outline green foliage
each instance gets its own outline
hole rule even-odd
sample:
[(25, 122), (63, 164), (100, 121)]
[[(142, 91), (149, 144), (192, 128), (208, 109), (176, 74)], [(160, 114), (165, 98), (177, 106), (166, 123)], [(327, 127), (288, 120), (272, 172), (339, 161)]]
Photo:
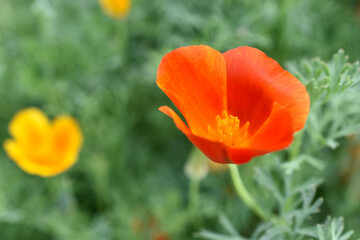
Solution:
[[(343, 50), (339, 50), (328, 64), (318, 58), (308, 61), (304, 61), (300, 64), (289, 63), (289, 70), (300, 80), (305, 84), (309, 93), (311, 104), (311, 109), (304, 131), (298, 135), (291, 149), (291, 158), (297, 157), (284, 165), (289, 174), (297, 169), (303, 162), (307, 162), (316, 168), (322, 170), (324, 167), (324, 162), (319, 158), (317, 153), (327, 147), (334, 149), (339, 146), (338, 140), (343, 137), (358, 133), (360, 128), (360, 104), (358, 104), (360, 97), (360, 64), (358, 61), (352, 64), (348, 62), (348, 58), (345, 54)], [(303, 134), (305, 135), (301, 154), (297, 156), (300, 142)]]
[[(311, 61), (304, 61), (300, 67), (292, 66), (290, 69), (306, 86), (310, 96), (311, 104), (311, 112), (308, 119), (306, 129), (307, 134), (312, 138), (311, 143), (317, 143), (334, 149), (339, 145), (335, 140), (358, 132), (360, 128), (360, 105), (355, 103), (359, 102), (360, 94), (359, 90), (360, 84), (360, 64), (358, 61), (353, 64), (349, 63), (348, 59), (343, 50), (339, 50), (328, 64), (316, 58)], [(307, 152), (311, 152), (322, 147), (317, 145), (307, 146)]]
[(328, 218), (325, 223), (324, 225), (318, 225), (317, 227), (317, 231), (318, 239), (323, 240), (345, 240), (350, 239), (350, 238), (353, 233), (352, 231), (351, 231), (344, 233), (344, 228), (343, 219), (339, 218), (340, 219), (334, 219)]
[(277, 228), (269, 228), (269, 224), (260, 226), (255, 230), (254, 235), (250, 238), (246, 238), (239, 235), (236, 231), (234, 227), (226, 217), (222, 216), (220, 219), (220, 223), (229, 235), (225, 235), (214, 233), (204, 230), (200, 232), (198, 236), (206, 239), (213, 240), (234, 240), (267, 239), (269, 240), (274, 239), (299, 239), (297, 240), (306, 239), (333, 240), (349, 240), (353, 232), (351, 231), (344, 233), (343, 219), (334, 219), (328, 218), (324, 225), (319, 225), (315, 228), (303, 230), (291, 238), (284, 238), (280, 235), (289, 230), (285, 228), (281, 227)]
[[(311, 223), (312, 215), (318, 213), (323, 202), (323, 198), (316, 198), (316, 189), (323, 181), (317, 178), (308, 179), (306, 182), (302, 181), (295, 183), (296, 176), (287, 174), (283, 171), (280, 162), (273, 168), (276, 172), (272, 174), (268, 171), (256, 168), (255, 178), (259, 185), (262, 192), (265, 190), (268, 191), (268, 196), (275, 198), (276, 202), (269, 210), (276, 213), (271, 222), (263, 222), (258, 225), (250, 237), (241, 236), (231, 222), (223, 214), (220, 218), (219, 222), (228, 235), (224, 235), (205, 230), (199, 231), (198, 236), (205, 239), (216, 240), (249, 240), (266, 239), (271, 240), (292, 239), (296, 240), (315, 239), (331, 239), (342, 240), (349, 239), (353, 233), (352, 231), (344, 233), (343, 219), (327, 219), (324, 226), (320, 225), (312, 226)], [(267, 202), (271, 202), (271, 199), (262, 198), (264, 208), (269, 208), (269, 204), (266, 205)], [(281, 176), (281, 181), (275, 181), (278, 176)]]

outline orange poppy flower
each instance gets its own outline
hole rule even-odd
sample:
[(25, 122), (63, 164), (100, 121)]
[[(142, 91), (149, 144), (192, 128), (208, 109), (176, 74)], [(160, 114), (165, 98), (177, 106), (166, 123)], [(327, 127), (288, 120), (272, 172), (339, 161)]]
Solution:
[(13, 118), (9, 126), (9, 131), (14, 139), (9, 139), (4, 142), (4, 148), (10, 158), (14, 160), (21, 169), (30, 174), (39, 175), (43, 177), (50, 177), (65, 171), (75, 163), (82, 144), (83, 139), (81, 131), (75, 119), (65, 115), (57, 117), (52, 124), (43, 112), (36, 108), (29, 108), (19, 111)]
[(128, 13), (130, 9), (131, 5), (131, 1), (129, 0), (99, 0), (101, 6), (104, 12), (109, 16), (116, 19), (125, 17)]
[(173, 110), (166, 106), (161, 106), (159, 110), (171, 117), (176, 125), (188, 138), (195, 145), (208, 157), (215, 162), (241, 164), (249, 161), (256, 156), (283, 149), (289, 146), (293, 139), (293, 134), (303, 128), (309, 112), (310, 103), (308, 94), (304, 85), (292, 75), (281, 67), (276, 61), (268, 57), (264, 53), (257, 49), (249, 47), (240, 47), (230, 50), (223, 54), (207, 46), (200, 45), (179, 48), (165, 55), (159, 66), (157, 74), (157, 84), (164, 93), (169, 97), (185, 118), (187, 126)]

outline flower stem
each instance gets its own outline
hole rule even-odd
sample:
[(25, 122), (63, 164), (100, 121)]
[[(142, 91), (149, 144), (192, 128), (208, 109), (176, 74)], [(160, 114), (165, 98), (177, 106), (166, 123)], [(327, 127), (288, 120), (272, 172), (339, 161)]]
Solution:
[(189, 208), (196, 211), (198, 209), (199, 205), (199, 181), (197, 180), (192, 179), (190, 180), (189, 197)]
[(265, 221), (269, 220), (270, 218), (259, 205), (248, 191), (245, 186), (241, 178), (237, 165), (233, 164), (229, 164), (229, 167), (233, 183), (236, 190), (239, 196), (249, 208), (255, 212), (259, 217)]
[(301, 131), (297, 133), (294, 139), (293, 144), (290, 151), (290, 160), (296, 159), (295, 158), (299, 155), (302, 142), (302, 139), (304, 131)]

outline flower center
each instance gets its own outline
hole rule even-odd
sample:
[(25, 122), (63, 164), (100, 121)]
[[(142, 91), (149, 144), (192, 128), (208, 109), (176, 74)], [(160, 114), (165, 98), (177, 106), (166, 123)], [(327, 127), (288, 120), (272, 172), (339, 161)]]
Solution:
[(216, 116), (216, 120), (217, 124), (215, 129), (209, 125), (208, 130), (210, 138), (220, 142), (227, 146), (237, 146), (241, 144), (241, 143), (246, 137), (248, 133), (249, 121), (240, 127), (240, 121), (238, 118), (231, 115), (228, 115), (226, 111), (223, 111), (221, 114)]

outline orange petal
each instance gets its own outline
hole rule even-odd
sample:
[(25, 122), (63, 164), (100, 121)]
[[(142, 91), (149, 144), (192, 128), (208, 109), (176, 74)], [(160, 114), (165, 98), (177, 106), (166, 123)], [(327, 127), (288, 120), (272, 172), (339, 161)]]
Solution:
[(186, 135), (192, 132), (190, 130), (186, 125), (181, 119), (172, 109), (167, 106), (162, 106), (158, 109), (162, 112), (173, 119), (174, 122), (178, 129), (180, 130)]
[(309, 109), (310, 103), (308, 94), (304, 85), (292, 75), (281, 67), (276, 61), (266, 56), (264, 53), (257, 49), (249, 47), (241, 47), (230, 50), (223, 54), (226, 61), (227, 73), (227, 85), (228, 113), (237, 117), (243, 122), (250, 121), (249, 135), (254, 134), (257, 130), (266, 120), (269, 116), (274, 102), (277, 102), (288, 110), (294, 126), (295, 131), (301, 130), (305, 124)]
[(209, 46), (192, 46), (179, 48), (165, 55), (159, 66), (157, 74), (157, 84), (173, 102), (183, 115), (186, 121), (193, 133), (199, 136), (206, 136), (208, 125), (216, 125), (215, 119), (217, 115), (226, 109), (226, 65), (222, 54), (210, 47)]
[(262, 155), (283, 149), (287, 147), (292, 143), (294, 130), (292, 120), (289, 114), (286, 109), (279, 104), (275, 103), (272, 109), (270, 116), (252, 137), (244, 142), (241, 148), (237, 149), (228, 149), (229, 154), (231, 161), (237, 164), (243, 164), (249, 161), (254, 157)]
[(262, 155), (267, 153), (268, 152), (260, 150), (252, 149), (245, 149), (239, 148), (241, 149), (236, 149), (228, 148), (227, 150), (231, 162), (235, 164), (244, 164), (248, 162), (254, 157)]
[(159, 108), (160, 112), (161, 111), (173, 119), (174, 122), (178, 129), (182, 131), (193, 144), (200, 149), (203, 154), (204, 154), (210, 159), (216, 162), (221, 163), (230, 163), (226, 148), (225, 146), (218, 142), (214, 142), (204, 138), (194, 135), (191, 131), (174, 111), (170, 108), (166, 106), (164, 106)]
[(293, 120), (287, 110), (279, 104), (275, 102), (273, 106), (272, 111), (268, 119), (264, 123), (251, 138), (246, 141), (246, 145), (250, 148), (255, 149), (260, 149), (266, 151), (274, 151), (286, 148), (292, 143), (293, 139), (293, 135), (295, 131), (293, 125)]
[(267, 153), (283, 149), (289, 146), (293, 139), (293, 135), (294, 131), (291, 117), (287, 111), (281, 106), (279, 104), (275, 103), (269, 118), (265, 122), (251, 138), (245, 141), (241, 148), (229, 148), (218, 142), (214, 142), (205, 138), (194, 135), (191, 131), (174, 111), (166, 106), (160, 107), (160, 111), (172, 118), (175, 124), (188, 138), (193, 144), (197, 147), (210, 159), (219, 163), (228, 163), (243, 164), (248, 162), (254, 157), (266, 154)]

